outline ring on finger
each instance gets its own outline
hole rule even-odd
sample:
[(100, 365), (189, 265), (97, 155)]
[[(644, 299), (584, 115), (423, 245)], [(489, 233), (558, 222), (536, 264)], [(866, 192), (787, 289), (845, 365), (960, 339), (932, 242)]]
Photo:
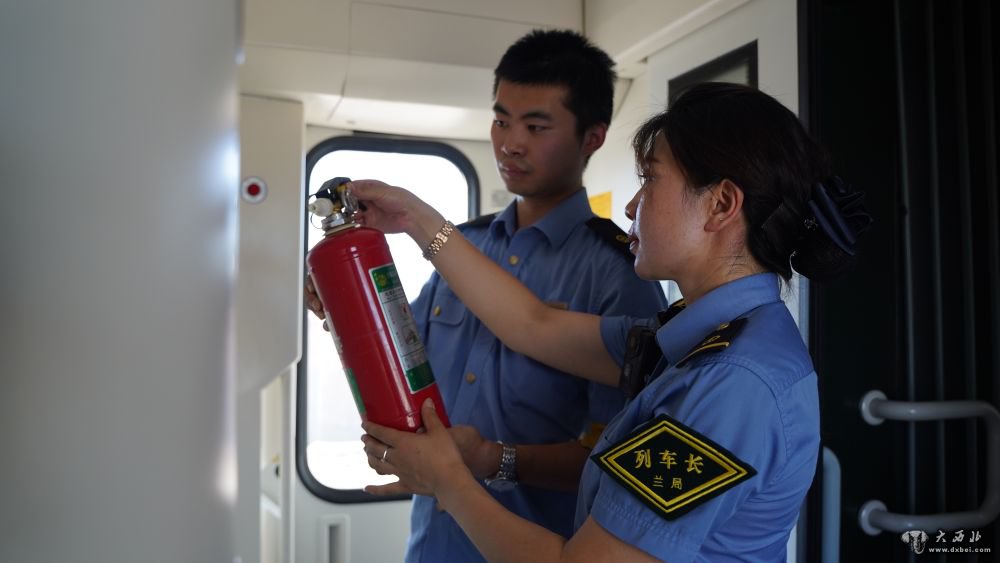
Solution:
[(390, 447), (386, 447), (381, 457), (381, 461), (385, 463), (389, 462), (388, 461), (388, 458)]

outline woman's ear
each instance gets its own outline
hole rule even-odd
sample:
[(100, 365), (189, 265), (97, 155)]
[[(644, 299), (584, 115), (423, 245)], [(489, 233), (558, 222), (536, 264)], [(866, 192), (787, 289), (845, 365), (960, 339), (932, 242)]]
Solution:
[(709, 217), (704, 229), (709, 232), (717, 232), (743, 217), (741, 213), (744, 199), (744, 194), (741, 188), (729, 179), (724, 179), (710, 188)]

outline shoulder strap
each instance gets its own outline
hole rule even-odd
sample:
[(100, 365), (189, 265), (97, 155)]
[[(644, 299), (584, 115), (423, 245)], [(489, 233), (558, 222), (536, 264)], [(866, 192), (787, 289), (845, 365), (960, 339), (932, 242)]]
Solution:
[(598, 217), (594, 217), (587, 221), (586, 225), (590, 228), (595, 231), (600, 238), (628, 258), (630, 262), (634, 260), (634, 256), (629, 249), (629, 243), (627, 234), (611, 220)]
[(683, 357), (680, 361), (675, 364), (677, 367), (681, 367), (694, 357), (706, 353), (715, 353), (729, 347), (732, 342), (742, 330), (747, 323), (747, 317), (742, 317), (720, 325), (711, 333)]
[(669, 305), (668, 309), (657, 312), (657, 320), (660, 327), (661, 327), (686, 308), (686, 299), (681, 298)]

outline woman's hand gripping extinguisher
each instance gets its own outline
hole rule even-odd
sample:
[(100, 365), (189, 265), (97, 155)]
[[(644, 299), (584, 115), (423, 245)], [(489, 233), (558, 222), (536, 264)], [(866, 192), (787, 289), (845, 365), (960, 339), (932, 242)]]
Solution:
[(336, 177), (324, 183), (309, 206), (309, 212), (321, 217), (325, 236), (307, 255), (306, 263), (329, 324), (334, 341), (361, 417), (381, 425), (405, 431), (415, 431), (422, 426), (421, 406), (426, 398), (431, 398), (442, 421), (448, 426), (444, 406), (407, 300), (383, 232), (356, 224), (353, 217), (359, 206), (347, 187), (350, 178)]

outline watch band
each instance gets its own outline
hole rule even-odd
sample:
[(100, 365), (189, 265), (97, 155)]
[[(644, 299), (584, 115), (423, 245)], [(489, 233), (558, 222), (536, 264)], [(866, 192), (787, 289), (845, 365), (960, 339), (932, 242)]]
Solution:
[(441, 250), (451, 234), (454, 232), (455, 226), (451, 221), (446, 220), (438, 232), (436, 233), (423, 253), (423, 257), (428, 260), (430, 260)]
[(498, 472), (492, 479), (504, 479), (512, 481), (516, 481), (516, 450), (515, 446), (507, 444), (501, 441), (498, 441), (502, 448), (502, 454)]
[(499, 468), (497, 473), (489, 478), (485, 479), (485, 485), (489, 488), (495, 491), (500, 492), (510, 491), (517, 486), (516, 471), (516, 451), (515, 446), (498, 442), (502, 448), (502, 454)]

